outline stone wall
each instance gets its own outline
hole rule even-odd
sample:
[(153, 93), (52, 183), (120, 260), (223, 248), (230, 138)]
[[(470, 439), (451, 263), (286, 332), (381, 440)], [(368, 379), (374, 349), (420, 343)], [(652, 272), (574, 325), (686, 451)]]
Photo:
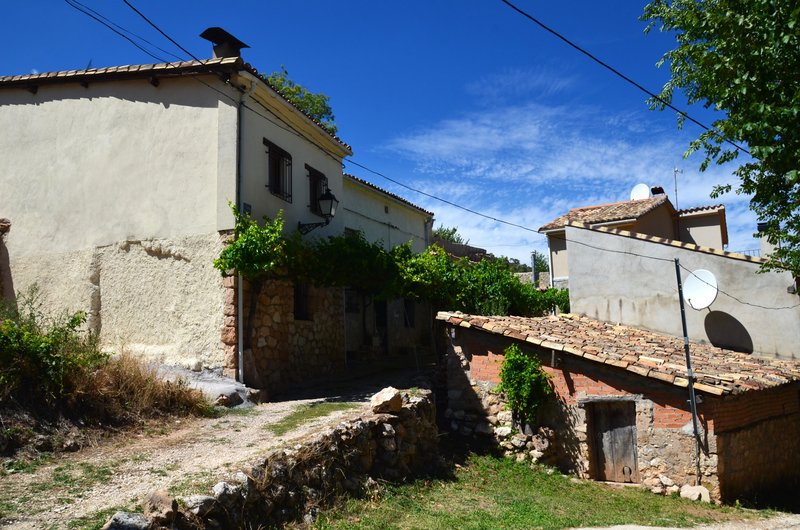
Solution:
[[(520, 344), (522, 351), (539, 357), (543, 368), (550, 376), (554, 394), (541, 409), (536, 427), (512, 429), (511, 415), (505, 408), (503, 396), (493, 391), (499, 382), (499, 371), (503, 358), (502, 351), (511, 344), (509, 340), (466, 329), (450, 329), (443, 344), (447, 351), (446, 364), (447, 403), (444, 414), (449, 428), (463, 435), (492, 435), (509, 453), (524, 454), (532, 460), (555, 465), (564, 471), (586, 478), (596, 478), (591, 431), (590, 408), (598, 401), (626, 400), (635, 402), (636, 453), (639, 482), (653, 492), (666, 494), (679, 491), (683, 485), (695, 485), (695, 446), (686, 391), (585, 360), (563, 355), (554, 355), (529, 345)], [(698, 410), (702, 429), (701, 482), (715, 499), (720, 498), (717, 470), (717, 449), (712, 416), (716, 401), (709, 396)], [(525, 437), (514, 435), (515, 430), (522, 430)]]
[(286, 449), (275, 450), (248, 470), (235, 474), (235, 480), (216, 483), (209, 495), (194, 495), (175, 500), (163, 492), (154, 494), (143, 503), (145, 514), (116, 513), (105, 528), (147, 529), (165, 527), (182, 529), (197, 528), (241, 528), (270, 527), (296, 519), (310, 525), (316, 518), (318, 509), (328, 506), (345, 496), (368, 494), (378, 486), (375, 478), (396, 482), (433, 472), (438, 460), (438, 434), (435, 409), (430, 390), (421, 390), (413, 395), (401, 394), (394, 389), (385, 389), (375, 397), (389, 393), (386, 399), (376, 402), (374, 397), (372, 409)]
[[(744, 396), (725, 404), (724, 411), (731, 421), (716, 423), (727, 430), (717, 433), (719, 452), (719, 470), (722, 500), (733, 503), (736, 499), (763, 501), (773, 495), (784, 496), (790, 492), (796, 492), (800, 482), (800, 395), (800, 385), (791, 385), (771, 392), (766, 392), (762, 400), (752, 400), (748, 403), (742, 403)], [(728, 412), (736, 409), (740, 411), (738, 419)]]
[[(308, 285), (308, 319), (295, 318), (295, 288), (292, 282), (284, 280), (266, 280), (260, 288), (250, 338), (245, 340), (244, 363), (245, 382), (248, 386), (264, 389), (269, 396), (333, 375), (345, 369), (344, 321), (344, 307), (343, 290), (339, 288), (320, 288)], [(237, 370), (237, 282), (235, 278), (226, 278), (225, 310), (225, 323), (221, 338), (226, 354), (226, 370), (229, 374)], [(245, 319), (249, 316), (250, 300), (252, 287), (247, 281), (243, 287)], [(245, 322), (245, 334), (249, 327)]]

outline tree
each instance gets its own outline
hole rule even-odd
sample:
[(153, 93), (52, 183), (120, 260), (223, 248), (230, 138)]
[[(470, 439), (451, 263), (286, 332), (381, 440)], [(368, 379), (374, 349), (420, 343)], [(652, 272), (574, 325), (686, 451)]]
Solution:
[(433, 236), (445, 241), (457, 244), (461, 244), (464, 245), (468, 244), (468, 240), (465, 240), (458, 232), (458, 227), (451, 227), (439, 226), (433, 229)]
[(532, 259), (534, 263), (534, 267), (537, 274), (541, 272), (549, 272), (549, 262), (548, 257), (544, 254), (538, 251), (534, 250), (531, 254)]
[(281, 71), (270, 74), (266, 79), (275, 90), (301, 110), (316, 121), (331, 134), (335, 135), (337, 131), (335, 120), (329, 101), (330, 97), (322, 93), (314, 93), (291, 80), (285, 67), (281, 64)]
[[(767, 269), (787, 269), (800, 276), (800, 88), (800, 7), (795, 0), (654, 0), (645, 7), (642, 19), (649, 22), (646, 31), (658, 24), (661, 31), (675, 33), (677, 47), (665, 54), (657, 66), (669, 63), (671, 76), (657, 99), (650, 100), (651, 107), (663, 110), (677, 90), (683, 91), (689, 104), (700, 103), (726, 114), (714, 121), (712, 129), (704, 132), (690, 144), (685, 156), (702, 150), (706, 156), (699, 169), (704, 170), (712, 163), (722, 164), (736, 159), (741, 152), (729, 142), (746, 145), (753, 157), (734, 170), (740, 181), (736, 193), (752, 194), (751, 208), (767, 226), (766, 235), (774, 242), (780, 242), (780, 247), (770, 258)], [(715, 186), (714, 197), (731, 190), (729, 186)], [(679, 116), (679, 126), (686, 119)]]

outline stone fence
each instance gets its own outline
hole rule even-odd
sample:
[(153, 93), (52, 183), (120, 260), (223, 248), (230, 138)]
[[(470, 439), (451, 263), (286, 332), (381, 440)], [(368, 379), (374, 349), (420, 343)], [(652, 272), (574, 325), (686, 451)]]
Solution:
[(363, 495), (377, 486), (375, 478), (400, 481), (433, 471), (438, 460), (438, 431), (432, 393), (423, 389), (410, 396), (390, 387), (373, 396), (371, 411), (339, 424), (287, 449), (275, 450), (248, 471), (236, 473), (234, 481), (216, 483), (210, 495), (194, 495), (173, 500), (165, 491), (153, 493), (143, 504), (144, 514), (117, 512), (105, 526), (103, 530), (128, 530), (165, 528), (178, 529), (223, 528), (230, 529), (266, 527), (296, 520), (309, 524), (315, 520), (318, 509), (329, 506), (342, 497)]

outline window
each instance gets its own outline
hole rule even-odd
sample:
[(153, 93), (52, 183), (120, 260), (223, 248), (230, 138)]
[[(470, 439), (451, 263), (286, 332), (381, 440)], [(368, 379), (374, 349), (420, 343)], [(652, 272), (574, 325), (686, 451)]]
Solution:
[(272, 194), (280, 197), (287, 202), (292, 202), (292, 158), (290, 154), (265, 138), (263, 141), (266, 148), (268, 181), (267, 186)]
[(328, 181), (326, 176), (321, 172), (306, 164), (306, 168), (308, 172), (309, 186), (309, 207), (313, 213), (322, 217), (322, 213), (319, 202), (319, 198), (328, 188)]
[(311, 320), (310, 309), (309, 288), (308, 284), (302, 283), (296, 283), (294, 286), (294, 320)]

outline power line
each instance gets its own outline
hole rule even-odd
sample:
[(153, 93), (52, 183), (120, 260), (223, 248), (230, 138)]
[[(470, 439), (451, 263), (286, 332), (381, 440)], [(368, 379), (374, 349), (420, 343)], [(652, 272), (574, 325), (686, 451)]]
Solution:
[[(537, 230), (488, 215), (410, 186), (348, 158), (346, 161), (402, 187), (428, 197), (481, 217), (503, 224), (538, 234)], [(673, 262), (673, 259), (641, 254), (635, 252), (610, 249), (579, 241), (569, 240), (564, 236), (551, 236), (557, 239), (561, 239), (566, 242), (585, 246), (596, 250), (665, 262)], [(113, 27), (94, 15), (73, 4), (76, 0), (64, 0), (67, 4), (102, 24), (127, 40), (156, 60), (166, 62), (163, 58), (156, 56)], [(286, 131), (290, 132), (314, 144), (325, 153), (338, 162), (339, 158), (304, 135), (290, 127), (284, 126), (242, 102), (243, 107)], [(770, 307), (746, 302), (720, 289), (721, 293), (741, 304), (767, 310), (786, 310), (800, 307), (800, 303), (792, 306), (776, 307)], [(235, 98), (192, 75), (192, 78), (235, 103), (239, 103)], [(571, 43), (534, 19), (533, 20), (555, 34), (567, 42), (585, 53), (594, 59), (591, 55)], [(262, 107), (280, 120), (283, 121), (276, 113), (259, 102)], [(187, 51), (159, 29), (162, 34), (181, 49)], [(153, 25), (148, 19), (125, 0), (123, 1)], [(505, 0), (501, 0), (518, 10), (517, 8)], [(691, 273), (692, 271), (681, 265), (683, 269)], [(115, 26), (121, 27), (106, 19)], [(196, 61), (201, 61), (195, 57)]]
[(155, 60), (163, 62), (168, 62), (157, 56), (114, 27), (89, 11), (85, 10), (71, 0), (65, 0), (65, 3), (82, 13), (98, 22), (128, 41), (136, 47)]
[(749, 151), (721, 134), (717, 130), (706, 125), (694, 118), (684, 111), (676, 107), (669, 102), (610, 65), (548, 26), (530, 14), (518, 7), (508, 0), (499, 0), (509, 7), (530, 20), (568, 45), (591, 59), (649, 96), (663, 105), (673, 110), (686, 119), (704, 129), (723, 141), (731, 145), (738, 150), (749, 155), (751, 154)]
[(117, 24), (107, 17), (83, 3), (76, 0), (71, 0), (71, 2), (80, 6), (101, 18), (120, 30), (136, 38), (158, 50), (179, 60), (183, 60), (183, 58), (168, 51), (162, 48), (145, 38), (124, 27)]
[(197, 57), (190, 52), (173, 39), (159, 27), (140, 11), (135, 7), (127, 0), (122, 0), (126, 5), (135, 12), (142, 18), (150, 25), (181, 50), (195, 60), (200, 61)]

